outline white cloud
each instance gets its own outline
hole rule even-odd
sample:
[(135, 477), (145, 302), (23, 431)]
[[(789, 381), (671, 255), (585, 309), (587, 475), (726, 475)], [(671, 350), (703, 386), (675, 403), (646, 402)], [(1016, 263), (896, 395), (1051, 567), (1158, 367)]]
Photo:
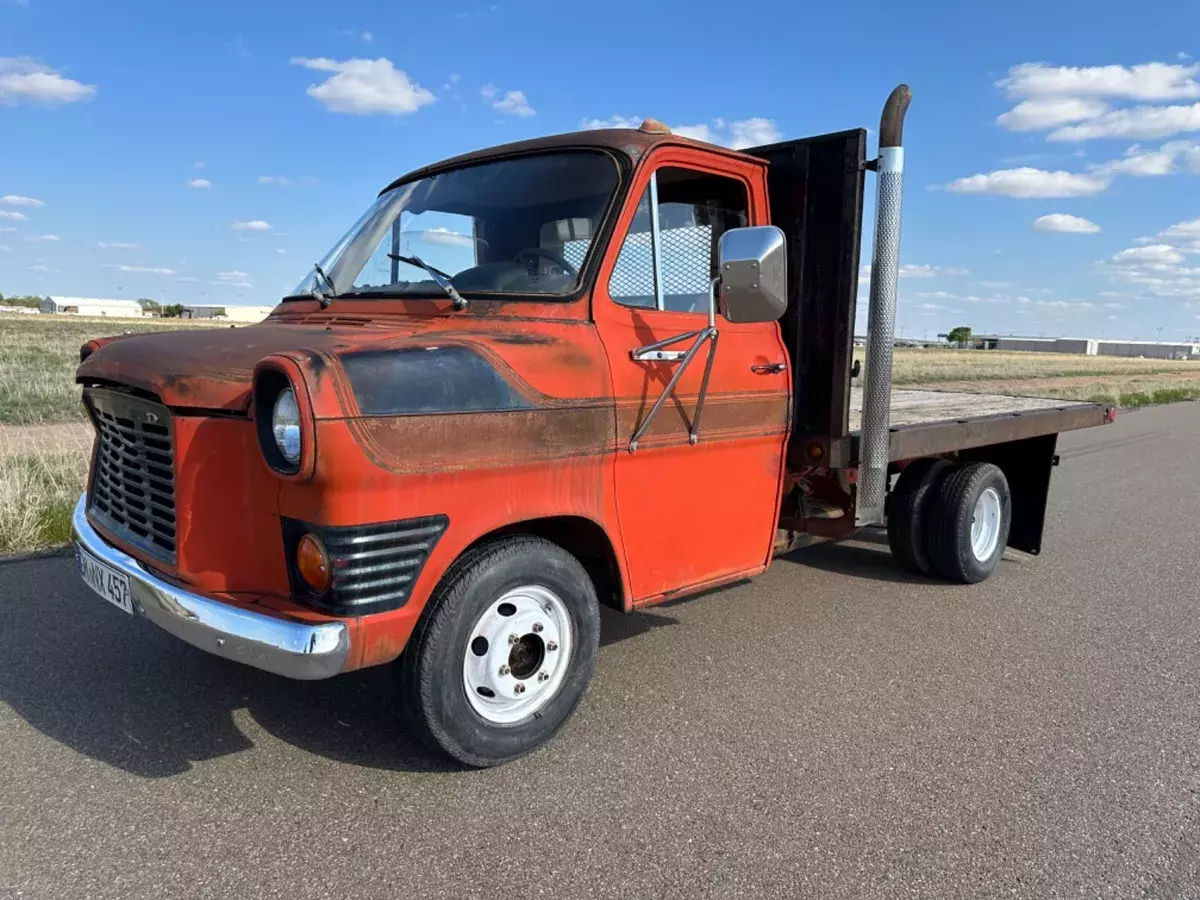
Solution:
[(1106, 318), (1111, 321), (1117, 321), (1119, 317), (1115, 315), (1110, 315)]
[(491, 100), (498, 94), (498, 88), (491, 84), (487, 84), (482, 87), (480, 92), (482, 97), (486, 100)]
[(323, 58), (309, 58), (295, 57), (290, 62), (312, 70), (333, 73), (327, 80), (319, 84), (309, 85), (306, 92), (333, 112), (361, 115), (383, 114), (400, 115), (409, 114), (436, 100), (432, 93), (410, 79), (404, 71), (396, 69), (390, 60), (382, 57), (374, 60), (356, 58), (340, 61)]
[(953, 299), (957, 299), (957, 295), (949, 292), (938, 290), (940, 291), (924, 292), (918, 292), (914, 295), (919, 298), (932, 299), (943, 299), (948, 300)]
[(197, 283), (200, 279), (193, 276), (181, 276), (176, 279), (178, 282), (189, 283)]
[(729, 128), (731, 139), (728, 145), (733, 149), (737, 150), (749, 147), (779, 142), (783, 135), (772, 120), (760, 117), (753, 117), (745, 120), (731, 122)]
[(1026, 131), (1041, 130), (1093, 118), (1109, 110), (1108, 104), (1099, 100), (1074, 97), (1039, 97), (1022, 101), (1011, 110), (997, 117), (996, 122), (1007, 129), (1015, 131)]
[(95, 248), (102, 249), (136, 250), (140, 249), (139, 245), (127, 242), (108, 242), (100, 241), (95, 244)]
[(16, 227), (10, 226), (0, 226), (0, 233), (9, 232), (13, 232), (17, 231)]
[(283, 176), (275, 176), (266, 175), (257, 177), (258, 183), (269, 185), (289, 186), (293, 183), (290, 178)]
[(251, 276), (247, 273), (236, 270), (217, 272), (216, 278), (208, 283), (219, 286), (247, 288), (252, 287)]
[(1097, 309), (1095, 304), (1088, 301), (1046, 300), (1035, 300), (1033, 305), (1046, 309), (1051, 309), (1069, 311), (1088, 311)]
[(57, 273), (58, 270), (43, 264), (37, 264), (27, 267), (32, 271), (48, 273)]
[(203, 189), (211, 188), (212, 184), (210, 180), (199, 178), (195, 178), (188, 181), (188, 185), (190, 188)]
[(235, 231), (243, 231), (264, 232), (270, 230), (271, 226), (268, 222), (261, 220), (249, 220), (247, 221), (236, 221), (231, 224), (230, 228)]
[(455, 246), (472, 246), (475, 238), (440, 226), (421, 232), (421, 240), (428, 243)]
[(97, 92), (96, 86), (84, 84), (66, 77), (46, 66), (27, 57), (0, 57), (0, 105), (14, 105), (24, 100), (48, 106), (62, 105), (89, 99)]
[(1111, 261), (1117, 265), (1138, 264), (1176, 265), (1183, 262), (1183, 254), (1173, 247), (1165, 244), (1157, 244), (1125, 249), (1113, 255)]
[(276, 253), (280, 255), (286, 255), (287, 251), (285, 249), (281, 248), (277, 248)]
[(671, 129), (674, 134), (690, 139), (714, 144), (718, 144), (721, 142), (711, 127), (705, 124), (687, 125), (675, 126)]
[(15, 221), (26, 221), (27, 217), (22, 213), (14, 211), (0, 210), (0, 220)]
[(0, 245), (0, 252), (12, 252), (12, 247), (7, 245)]
[(954, 193), (995, 195), (1026, 198), (1062, 198), (1088, 196), (1103, 192), (1111, 182), (1111, 177), (1100, 174), (1084, 174), (1061, 171), (1049, 171), (1028, 167), (1002, 170), (960, 178), (946, 185), (946, 189)]
[(167, 276), (176, 274), (174, 269), (163, 267), (152, 267), (136, 265), (114, 264), (108, 264), (102, 267), (126, 273), (149, 274), (162, 275)]
[(1103, 304), (1105, 309), (1116, 310), (1128, 310), (1130, 307), (1124, 304), (1115, 302), (1108, 302)]
[(912, 308), (916, 310), (931, 311), (939, 311), (945, 309), (945, 307), (934, 303), (920, 303), (914, 305)]
[(1063, 213), (1057, 213), (1041, 216), (1033, 222), (1033, 229), (1045, 232), (1074, 233), (1098, 233), (1101, 229), (1097, 224), (1085, 218)]
[(202, 161), (197, 161), (192, 165), (196, 169), (202, 169), (205, 167), (205, 163)]
[(1044, 63), (1025, 63), (1012, 67), (1006, 77), (996, 83), (1011, 97), (1057, 96), (1062, 97), (1111, 97), (1138, 100), (1167, 100), (1200, 97), (1200, 84), (1195, 77), (1200, 67), (1151, 62), (1127, 67), (1116, 65), (1085, 67), (1054, 67)]
[(628, 117), (615, 114), (606, 119), (590, 118), (582, 119), (579, 124), (579, 128), (585, 130), (606, 129), (610, 128), (637, 129), (643, 120), (637, 117)]
[(369, 31), (363, 31), (360, 35), (360, 39), (365, 43), (369, 43), (373, 42), (373, 34)]
[(1183, 132), (1200, 131), (1200, 102), (1189, 105), (1157, 106), (1139, 106), (1126, 109), (1113, 110), (1097, 117), (1074, 125), (1068, 125), (1057, 129), (1048, 135), (1048, 141), (1082, 141), (1100, 138), (1152, 139), (1166, 137)]
[(504, 97), (492, 103), (492, 107), (503, 114), (517, 116), (522, 118), (531, 117), (536, 114), (535, 110), (528, 102), (526, 97), (522, 91), (509, 90), (505, 93)]
[(12, 206), (39, 207), (46, 206), (42, 200), (34, 198), (10, 194), (0, 197), (0, 203)]
[(1127, 174), (1140, 177), (1169, 175), (1185, 169), (1200, 175), (1200, 141), (1178, 140), (1165, 143), (1156, 150), (1145, 149), (1139, 143), (1128, 148), (1121, 159), (1098, 165), (1090, 166), (1089, 170), (1102, 174)]
[[(685, 138), (728, 147), (737, 150), (778, 141), (783, 137), (774, 120), (761, 117), (752, 117), (747, 119), (728, 122), (719, 118), (708, 124), (681, 125), (671, 126), (672, 133)], [(624, 128), (637, 129), (643, 121), (642, 117), (615, 114), (606, 119), (586, 118), (580, 121), (579, 127), (585, 130), (607, 128)]]
[(32, 235), (25, 238), (26, 241), (31, 242), (57, 242), (61, 240), (57, 234), (43, 234), (41, 235)]
[[(925, 264), (901, 264), (898, 270), (898, 276), (902, 278), (926, 278), (960, 276), (969, 274), (968, 270), (960, 268), (938, 266)], [(869, 263), (860, 267), (860, 288), (864, 287), (864, 283), (870, 278), (872, 267)]]

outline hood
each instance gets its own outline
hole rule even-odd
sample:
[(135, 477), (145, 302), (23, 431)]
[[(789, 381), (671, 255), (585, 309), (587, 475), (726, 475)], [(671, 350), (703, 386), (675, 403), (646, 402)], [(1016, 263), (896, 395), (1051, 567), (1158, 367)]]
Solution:
[(352, 349), (367, 349), (401, 340), (438, 325), (438, 318), (413, 318), (400, 323), (393, 320), (386, 329), (330, 325), (322, 327), (292, 325), (269, 321), (257, 326), (229, 328), (205, 328), (122, 336), (92, 341), (83, 346), (76, 381), (83, 383), (103, 381), (127, 385), (154, 393), (166, 406), (243, 411), (248, 408), (255, 364), (272, 353), (297, 353), (304, 356), (330, 356)]

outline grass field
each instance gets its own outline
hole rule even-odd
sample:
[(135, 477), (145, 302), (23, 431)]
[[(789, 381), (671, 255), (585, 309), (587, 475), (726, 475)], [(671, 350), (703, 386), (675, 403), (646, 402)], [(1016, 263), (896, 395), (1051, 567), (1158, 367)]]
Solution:
[(225, 325), (174, 320), (123, 320), (6, 314), (0, 317), (0, 553), (20, 552), (65, 543), (70, 537), (70, 514), (85, 482), (91, 441), (74, 378), (81, 345), (91, 338), (129, 332), (143, 332)]
[[(69, 538), (70, 514), (85, 482), (91, 439), (73, 379), (80, 346), (91, 338), (129, 331), (158, 331), (179, 328), (229, 327), (221, 324), (172, 320), (130, 320), (0, 315), (0, 553), (20, 552), (63, 543)], [(897, 350), (893, 378), (896, 386), (1114, 402), (1126, 407), (1200, 398), (1200, 362), (1192, 362), (985, 351), (935, 350)]]
[(84, 415), (74, 381), (74, 372), (79, 363), (79, 351), (82, 344), (93, 338), (129, 332), (147, 332), (193, 328), (229, 327), (225, 325), (174, 319), (134, 320), (84, 318), (56, 316), (6, 314), (0, 317), (0, 423), (22, 425), (83, 419)]
[(1034, 396), (1116, 403), (1126, 408), (1200, 398), (1200, 361), (1185, 361), (1017, 352), (954, 350), (905, 350), (896, 351), (894, 367), (894, 385), (901, 387), (971, 391), (1022, 396)]

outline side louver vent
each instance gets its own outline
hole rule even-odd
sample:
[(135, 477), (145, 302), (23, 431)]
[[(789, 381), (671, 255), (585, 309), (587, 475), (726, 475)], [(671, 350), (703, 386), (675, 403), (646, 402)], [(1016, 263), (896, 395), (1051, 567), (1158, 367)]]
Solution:
[[(285, 546), (289, 563), (289, 574), (293, 595), (298, 600), (326, 612), (354, 616), (395, 609), (407, 602), (414, 584), (430, 554), (448, 525), (448, 517), (439, 515), (370, 525), (342, 527), (317, 526), (290, 519), (283, 519)], [(296, 545), (305, 532), (319, 536), (328, 551), (333, 571), (332, 586), (326, 593), (318, 595), (310, 590), (294, 567)]]

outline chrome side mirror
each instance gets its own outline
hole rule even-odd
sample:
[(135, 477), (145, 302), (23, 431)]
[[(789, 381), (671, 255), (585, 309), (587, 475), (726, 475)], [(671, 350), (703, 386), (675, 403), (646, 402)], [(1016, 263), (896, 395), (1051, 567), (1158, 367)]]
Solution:
[(718, 246), (718, 260), (722, 308), (725, 318), (734, 323), (776, 321), (787, 307), (786, 250), (785, 236), (779, 227), (768, 225), (733, 228), (721, 235)]

